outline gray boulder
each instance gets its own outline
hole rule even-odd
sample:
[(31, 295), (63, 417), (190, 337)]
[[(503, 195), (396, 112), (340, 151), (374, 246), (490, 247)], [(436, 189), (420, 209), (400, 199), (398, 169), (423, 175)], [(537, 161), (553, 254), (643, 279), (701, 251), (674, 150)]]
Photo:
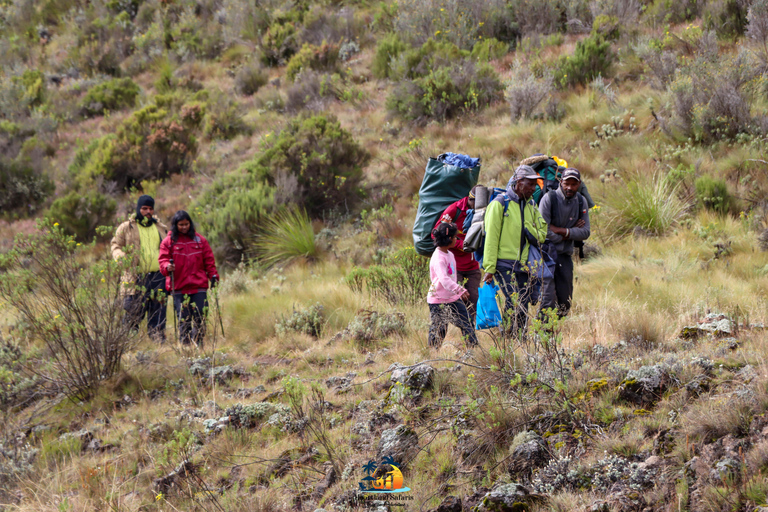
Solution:
[(418, 400), (424, 392), (432, 387), (435, 369), (427, 364), (422, 364), (412, 367), (407, 367), (403, 366), (398, 363), (394, 363), (389, 369), (391, 372), (390, 381), (393, 386), (390, 396), (398, 401), (405, 399)]
[(516, 435), (510, 448), (511, 461), (509, 468), (510, 474), (514, 476), (521, 474), (529, 476), (534, 469), (546, 465), (550, 457), (546, 441), (539, 435), (530, 431), (523, 431)]
[(517, 512), (528, 511), (531, 504), (542, 500), (543, 496), (531, 493), (525, 486), (517, 483), (511, 483), (498, 486), (488, 493), (473, 510), (473, 512)]
[(387, 456), (391, 457), (397, 466), (401, 468), (414, 457), (415, 457), (419, 450), (419, 443), (418, 436), (414, 430), (405, 425), (401, 425), (395, 428), (384, 430), (380, 439), (376, 459), (380, 460)]

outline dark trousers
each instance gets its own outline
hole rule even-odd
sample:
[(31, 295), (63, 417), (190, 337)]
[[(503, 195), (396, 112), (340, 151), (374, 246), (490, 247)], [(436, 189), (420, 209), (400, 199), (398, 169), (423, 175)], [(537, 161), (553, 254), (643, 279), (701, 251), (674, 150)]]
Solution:
[(208, 310), (207, 292), (203, 291), (192, 294), (174, 294), (174, 310), (176, 315), (179, 320), (179, 334), (181, 343), (186, 345), (194, 341), (198, 346), (202, 346), (205, 333), (205, 320)]
[(130, 324), (132, 329), (137, 330), (142, 320), (146, 317), (148, 335), (159, 342), (165, 342), (166, 312), (166, 298), (165, 277), (159, 272), (150, 272), (140, 275), (136, 285), (135, 293), (124, 298), (124, 307), (126, 314), (125, 321)]
[(471, 325), (475, 325), (478, 298), (479, 296), (479, 288), (482, 278), (482, 274), (479, 268), (471, 271), (457, 271), (458, 284), (462, 284), (469, 294), (469, 302), (466, 306), (471, 320)]
[(476, 346), (478, 343), (474, 328), (470, 321), (468, 310), (461, 299), (451, 303), (437, 304), (428, 304), (430, 312), (430, 318), (431, 322), (428, 340), (429, 346), (437, 348), (441, 346), (446, 335), (448, 323), (450, 323), (456, 326), (461, 330), (464, 341), (469, 347)]
[(568, 254), (558, 254), (554, 271), (554, 279), (544, 279), (541, 308), (556, 308), (560, 317), (567, 315), (571, 307), (573, 288), (573, 263), (572, 256)]
[(507, 270), (499, 270), (494, 275), (505, 297), (505, 304), (502, 312), (503, 332), (506, 337), (526, 335), (528, 319), (528, 306), (538, 295), (532, 285), (528, 272)]

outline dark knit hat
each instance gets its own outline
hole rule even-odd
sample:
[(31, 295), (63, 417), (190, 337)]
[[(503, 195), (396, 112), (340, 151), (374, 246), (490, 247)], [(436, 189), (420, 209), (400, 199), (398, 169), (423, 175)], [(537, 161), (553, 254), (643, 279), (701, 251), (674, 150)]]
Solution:
[[(151, 196), (147, 195), (141, 195), (137, 202), (136, 211), (136, 218), (138, 222), (143, 223), (145, 217), (141, 213), (141, 208), (144, 206), (149, 206), (153, 208), (155, 204), (155, 200)], [(153, 221), (152, 216), (147, 220)]]

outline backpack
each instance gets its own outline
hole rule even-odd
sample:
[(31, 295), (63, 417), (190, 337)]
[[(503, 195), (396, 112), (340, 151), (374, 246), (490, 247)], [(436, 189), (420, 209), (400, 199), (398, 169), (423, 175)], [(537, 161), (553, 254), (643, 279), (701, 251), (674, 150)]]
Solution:
[[(485, 241), (484, 216), (486, 208), (481, 208), (476, 210), (468, 210), (466, 219), (464, 224), (466, 234), (463, 247), (464, 252), (474, 252), (474, 258), (481, 266), (483, 261), (484, 245)], [(502, 202), (504, 206), (503, 214), (506, 214), (509, 205), (510, 199), (505, 193), (505, 189), (499, 188), (493, 188), (489, 194), (488, 204), (495, 200)]]
[(555, 157), (551, 157), (541, 154), (537, 154), (521, 161), (521, 165), (528, 165), (534, 169), (541, 177), (537, 182), (537, 187), (532, 197), (536, 204), (539, 204), (543, 195), (558, 188), (562, 172), (566, 168), (560, 165)]
[(447, 164), (441, 159), (443, 155), (437, 158), (430, 158), (427, 164), (424, 177), (419, 192), (419, 203), (416, 217), (413, 228), (413, 234), (414, 247), (417, 253), (424, 256), (429, 256), (433, 253), (435, 248), (431, 234), (432, 230), (447, 207), (453, 203), (467, 196), (473, 187), (477, 184), (481, 166), (479, 162), (475, 167), (469, 168)]

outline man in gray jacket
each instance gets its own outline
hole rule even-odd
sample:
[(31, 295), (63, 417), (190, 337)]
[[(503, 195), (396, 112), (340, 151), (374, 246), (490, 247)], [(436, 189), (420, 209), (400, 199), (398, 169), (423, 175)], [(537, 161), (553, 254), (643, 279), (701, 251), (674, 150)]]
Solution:
[(539, 207), (540, 212), (549, 226), (544, 249), (556, 260), (554, 278), (545, 279), (542, 285), (541, 308), (556, 308), (559, 316), (566, 316), (570, 309), (573, 291), (573, 264), (572, 257), (574, 246), (573, 242), (586, 240), (590, 235), (590, 227), (587, 201), (578, 191), (581, 182), (580, 171), (570, 168), (563, 171), (560, 186), (557, 190), (550, 191), (542, 197)]

